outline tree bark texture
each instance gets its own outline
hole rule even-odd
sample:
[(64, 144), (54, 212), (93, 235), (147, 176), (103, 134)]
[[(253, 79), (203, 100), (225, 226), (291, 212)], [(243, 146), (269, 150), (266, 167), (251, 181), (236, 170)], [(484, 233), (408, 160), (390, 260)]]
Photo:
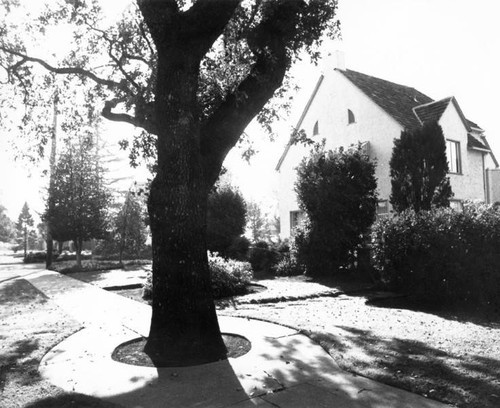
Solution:
[(168, 50), (168, 62), (159, 49), (158, 75), (155, 107), (160, 131), (157, 137), (157, 154), (158, 160), (157, 173), (151, 185), (148, 207), (152, 236), (153, 262), (153, 311), (150, 332), (145, 349), (157, 366), (172, 366), (198, 364), (225, 358), (226, 349), (221, 336), (213, 301), (206, 249), (206, 208), (209, 188), (205, 182), (201, 161), (199, 142), (199, 122), (192, 111), (196, 103), (199, 59), (184, 55), (180, 46), (178, 50)]

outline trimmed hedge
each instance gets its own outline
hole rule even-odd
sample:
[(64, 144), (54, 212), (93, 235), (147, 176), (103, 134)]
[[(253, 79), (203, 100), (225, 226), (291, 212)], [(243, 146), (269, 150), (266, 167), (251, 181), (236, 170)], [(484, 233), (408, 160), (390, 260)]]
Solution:
[[(213, 297), (217, 299), (239, 295), (246, 293), (246, 286), (250, 283), (253, 276), (250, 264), (246, 262), (242, 262), (229, 259), (224, 259), (217, 254), (208, 252), (208, 261), (212, 284)], [(152, 299), (152, 273), (148, 272), (147, 278), (143, 288), (143, 298), (147, 300)]]
[(491, 206), (470, 204), (466, 204), (463, 211), (459, 212), (449, 209), (437, 209), (416, 213), (410, 210), (402, 213), (396, 217), (379, 221), (373, 226), (372, 239), (372, 260), (382, 282), (390, 289), (405, 292), (415, 296), (417, 300), (436, 306), (464, 303), (485, 307), (500, 307), (500, 211)]

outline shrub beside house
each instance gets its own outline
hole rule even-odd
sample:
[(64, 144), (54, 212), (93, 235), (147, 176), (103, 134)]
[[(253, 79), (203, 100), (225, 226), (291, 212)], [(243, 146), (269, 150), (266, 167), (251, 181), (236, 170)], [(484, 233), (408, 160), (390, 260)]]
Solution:
[[(389, 161), (391, 157), (394, 139), (398, 139), (403, 131), (412, 131), (427, 122), (437, 122), (442, 129), (445, 138), (451, 188), (454, 193), (451, 207), (461, 207), (463, 202), (469, 200), (479, 200), (490, 204), (500, 200), (500, 173), (496, 159), (480, 126), (465, 117), (455, 97), (449, 97), (436, 101), (415, 89), (354, 71), (345, 68), (342, 54), (338, 54), (335, 66), (328, 66), (318, 80), (295, 127), (293, 135), (301, 131), (316, 143), (325, 138), (327, 150), (361, 143), (369, 157), (377, 162), (376, 175), (378, 186), (377, 214), (382, 217), (392, 210), (389, 200), (391, 189)], [(287, 238), (303, 216), (294, 191), (296, 176), (295, 168), (308, 153), (309, 148), (295, 143), (292, 136), (276, 166), (280, 178), (278, 202), (280, 212), (281, 238)]]

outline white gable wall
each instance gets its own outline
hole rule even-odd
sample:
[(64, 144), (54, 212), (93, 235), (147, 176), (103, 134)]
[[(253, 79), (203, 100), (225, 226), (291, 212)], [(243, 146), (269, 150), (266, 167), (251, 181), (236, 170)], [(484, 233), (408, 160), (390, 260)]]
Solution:
[[(370, 157), (377, 160), (376, 175), (378, 182), (379, 199), (389, 200), (390, 191), (389, 161), (392, 154), (393, 140), (399, 137), (403, 127), (355, 86), (340, 72), (331, 70), (325, 77), (300, 127), (305, 130), (308, 136), (318, 141), (325, 138), (327, 148), (332, 149), (368, 141), (370, 145)], [(298, 210), (298, 206), (294, 189), (296, 174), (295, 169), (302, 159), (310, 151), (310, 147), (295, 145), (290, 148), (287, 155), (280, 168), (279, 206), (281, 223), (281, 237), (285, 238), (290, 236), (290, 212)], [(348, 108), (355, 114), (355, 123), (348, 124)], [(312, 137), (313, 128), (317, 120), (319, 127), (319, 136)]]
[(456, 141), (460, 143), (462, 174), (449, 174), (451, 187), (454, 194), (453, 199), (464, 200), (485, 200), (484, 183), (483, 152), (468, 149), (467, 144), (468, 139), (467, 135), (467, 131), (454, 105), (450, 103), (440, 118), (439, 123), (442, 128), (445, 139)]

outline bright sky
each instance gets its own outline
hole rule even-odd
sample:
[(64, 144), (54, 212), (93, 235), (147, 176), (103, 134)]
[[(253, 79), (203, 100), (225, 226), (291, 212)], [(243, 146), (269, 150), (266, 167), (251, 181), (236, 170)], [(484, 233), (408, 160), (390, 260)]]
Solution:
[[(415, 88), (436, 100), (455, 95), (466, 117), (478, 124), (483, 128), (496, 156), (500, 157), (500, 124), (498, 113), (498, 96), (500, 92), (500, 25), (497, 20), (500, 13), (500, 3), (496, 0), (477, 0), (473, 2), (465, 0), (340, 0), (339, 17), (341, 22), (342, 40), (326, 44), (327, 51), (342, 50), (345, 54), (346, 68)], [(277, 181), (274, 169), (288, 139), (290, 126), (295, 125), (320, 74), (321, 68), (303, 64), (294, 71), (302, 90), (296, 95), (294, 108), (281, 129), (280, 138), (273, 144), (268, 143), (259, 147), (260, 152), (253, 160), (253, 166), (237, 166), (237, 153), (232, 151), (229, 158), (235, 181), (237, 181), (245, 195), (265, 203), (273, 199)]]
[[(440, 99), (452, 95), (456, 97), (466, 117), (480, 125), (484, 129), (496, 155), (500, 158), (500, 124), (498, 120), (496, 96), (500, 94), (500, 27), (498, 23), (500, 4), (497, 0), (477, 0), (473, 2), (466, 0), (340, 0), (339, 14), (343, 41), (326, 44), (329, 51), (344, 50), (347, 68), (394, 82), (413, 87), (435, 99)], [(258, 154), (253, 158), (250, 166), (242, 162), (237, 151), (231, 152), (226, 163), (231, 172), (234, 184), (238, 185), (245, 196), (270, 207), (273, 200), (276, 183), (274, 168), (289, 136), (289, 130), (295, 123), (320, 73), (320, 68), (304, 63), (295, 69), (297, 79), (302, 88), (295, 98), (295, 105), (289, 117), (276, 126), (280, 130), (278, 140), (272, 144), (250, 127), (247, 132), (256, 137)], [(0, 202), (8, 208), (10, 217), (16, 219), (25, 200), (33, 207), (43, 210), (43, 203), (39, 198), (39, 188), (32, 178), (27, 178), (25, 170), (14, 166), (5, 151), (5, 143), (0, 139)], [(110, 126), (111, 133), (122, 133), (126, 127), (114, 132)], [(125, 160), (123, 171), (134, 173), (127, 169)]]

